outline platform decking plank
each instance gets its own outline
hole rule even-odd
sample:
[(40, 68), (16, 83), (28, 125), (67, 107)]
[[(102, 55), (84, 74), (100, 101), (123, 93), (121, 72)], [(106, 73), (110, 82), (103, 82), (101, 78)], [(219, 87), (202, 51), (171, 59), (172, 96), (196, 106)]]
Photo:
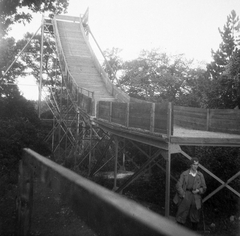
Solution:
[(171, 141), (172, 143), (176, 143), (182, 145), (203, 145), (222, 146), (240, 146), (240, 135), (238, 134), (232, 134), (221, 132), (215, 132), (198, 130), (183, 128), (178, 126), (174, 126), (174, 132), (172, 138), (171, 136)]

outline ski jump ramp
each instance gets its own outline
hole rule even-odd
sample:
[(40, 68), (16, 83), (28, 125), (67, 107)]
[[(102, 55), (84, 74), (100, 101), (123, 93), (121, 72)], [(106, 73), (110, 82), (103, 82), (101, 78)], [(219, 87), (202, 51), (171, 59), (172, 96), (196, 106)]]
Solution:
[(130, 102), (130, 97), (115, 86), (108, 78), (106, 74), (103, 70), (96, 57), (91, 47), (83, 25), (82, 18), (78, 17), (73, 17), (61, 15), (57, 15), (53, 20), (53, 24), (58, 53), (60, 60), (61, 68), (64, 75), (71, 78), (66, 79), (72, 84), (72, 89), (74, 90), (78, 89), (81, 93), (92, 98), (96, 103), (101, 100), (103, 101), (122, 102)]

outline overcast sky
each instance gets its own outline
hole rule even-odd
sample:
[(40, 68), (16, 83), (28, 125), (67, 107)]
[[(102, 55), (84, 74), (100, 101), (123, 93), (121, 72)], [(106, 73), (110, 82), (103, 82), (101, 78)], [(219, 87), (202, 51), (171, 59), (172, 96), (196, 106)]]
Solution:
[[(67, 15), (78, 16), (84, 13), (89, 6), (89, 25), (102, 50), (113, 47), (122, 49), (121, 57), (125, 60), (136, 59), (142, 49), (150, 50), (153, 48), (158, 48), (163, 51), (173, 54), (183, 53), (188, 58), (193, 58), (198, 61), (211, 62), (211, 49), (217, 49), (221, 40), (218, 30), (218, 28), (222, 29), (227, 20), (227, 17), (233, 9), (240, 16), (240, 0), (70, 0), (70, 2)], [(31, 25), (23, 27), (18, 25), (14, 27), (10, 35), (14, 37), (19, 40), (27, 31), (35, 32), (41, 24), (41, 15), (36, 15)]]
[[(141, 50), (146, 49), (159, 48), (170, 53), (183, 53), (188, 57), (207, 62), (211, 61), (211, 49), (216, 50), (221, 40), (218, 30), (219, 26), (222, 29), (231, 10), (235, 10), (238, 16), (240, 13), (240, 0), (144, 0), (70, 0), (68, 15), (78, 16), (84, 13), (89, 6), (89, 21), (90, 27), (101, 48), (103, 49), (115, 47), (123, 50), (122, 55), (124, 59), (131, 59), (136, 58)], [(34, 19), (31, 28), (25, 26), (21, 32), (25, 32), (29, 29), (33, 32), (41, 25), (41, 17), (39, 16)], [(23, 36), (19, 33), (20, 29), (19, 26), (14, 28), (14, 32), (18, 31), (18, 37)]]

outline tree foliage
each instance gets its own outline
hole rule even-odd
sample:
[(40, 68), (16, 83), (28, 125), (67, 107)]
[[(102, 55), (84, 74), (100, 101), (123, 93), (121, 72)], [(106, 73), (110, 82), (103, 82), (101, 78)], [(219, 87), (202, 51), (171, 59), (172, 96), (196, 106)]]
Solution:
[[(205, 79), (204, 71), (199, 68), (193, 68), (193, 61), (185, 59), (182, 55), (176, 55), (174, 56), (163, 53), (158, 50), (154, 49), (150, 51), (142, 51), (139, 57), (133, 60), (124, 62), (120, 59), (116, 49), (113, 49), (108, 55), (109, 62), (114, 68), (114, 73), (119, 75), (119, 80), (122, 86), (129, 95), (136, 98), (154, 102), (169, 101), (173, 102), (178, 105), (194, 106), (198, 107), (202, 105), (201, 102), (203, 95), (204, 86), (199, 83), (199, 78)], [(112, 74), (105, 67), (105, 70), (111, 78)], [(200, 98), (197, 97), (199, 94)]]
[(235, 10), (234, 12), (233, 10), (229, 16), (227, 16), (227, 21), (223, 28), (223, 30), (219, 29), (218, 28), (221, 38), (222, 38), (222, 42), (220, 43), (219, 48), (214, 52), (212, 49), (212, 56), (213, 60), (207, 67), (209, 73), (212, 78), (218, 79), (219, 77), (225, 69), (225, 67), (228, 63), (237, 44), (237, 39), (236, 37), (240, 26), (239, 17), (237, 17)]
[(37, 35), (32, 39), (33, 34), (27, 33), (24, 37), (24, 39), (17, 41), (17, 48), (23, 48), (29, 41), (32, 38), (31, 42), (25, 49), (20, 58), (23, 64), (26, 65), (24, 76), (28, 76), (30, 75), (34, 77), (39, 82), (40, 75), (40, 71), (42, 73), (43, 85), (53, 86), (58, 85), (61, 79), (61, 72), (59, 67), (59, 63), (56, 51), (55, 42), (51, 34), (45, 34), (45, 38), (43, 44), (42, 71), (40, 69), (41, 63), (41, 35)]
[(12, 85), (17, 77), (22, 74), (25, 67), (21, 62), (17, 61), (11, 66), (11, 69), (5, 76), (3, 72), (5, 72), (14, 60), (16, 55), (17, 55), (19, 49), (16, 46), (15, 40), (13, 38), (9, 38), (5, 39), (3, 38), (1, 39), (0, 40), (0, 56), (1, 54), (0, 61), (0, 97), (10, 97), (21, 94), (20, 93), (17, 87), (18, 86)]
[(15, 23), (29, 23), (32, 19), (32, 13), (34, 13), (41, 12), (39, 13), (49, 12), (49, 17), (53, 16), (53, 14), (59, 14), (66, 11), (68, 5), (69, 0), (53, 0), (49, 1), (43, 0), (1, 0), (0, 3), (0, 37), (3, 37), (8, 31), (11, 25)]
[(105, 57), (107, 61), (104, 61), (102, 67), (103, 65), (103, 68), (108, 75), (109, 79), (114, 83), (118, 83), (118, 74), (122, 69), (123, 65), (123, 61), (120, 57), (119, 54), (121, 51), (121, 49), (117, 48), (113, 48), (111, 49), (107, 49), (103, 52)]
[[(0, 177), (2, 181), (2, 176), (6, 176), (12, 173), (17, 173), (18, 163), (22, 153), (22, 150), (25, 146), (45, 155), (50, 154), (48, 149), (43, 141), (44, 135), (41, 123), (37, 116), (34, 106), (31, 102), (22, 97), (15, 83), (16, 78), (19, 76), (23, 77), (32, 74), (38, 78), (39, 74), (40, 54), (40, 37), (39, 35), (30, 43), (27, 51), (19, 57), (19, 53), (32, 35), (28, 33), (24, 39), (16, 43), (13, 38), (3, 38), (11, 25), (17, 22), (27, 22), (31, 21), (33, 12), (47, 12), (58, 14), (66, 10), (68, 4), (68, 0), (39, 1), (31, 0), (14, 0), (16, 1), (1, 0), (0, 3), (0, 54), (0, 115), (0, 166), (1, 172)], [(53, 49), (51, 47), (51, 43), (43, 45), (47, 51), (44, 60), (44, 73), (52, 79), (53, 69), (57, 57), (52, 56)], [(1, 73), (7, 71), (9, 73)], [(15, 61), (16, 57), (19, 59)]]
[(0, 111), (1, 109), (0, 118), (0, 147), (1, 145), (0, 154), (0, 160), (1, 176), (5, 175), (17, 170), (18, 162), (21, 157), (23, 148), (30, 148), (36, 151), (45, 155), (50, 153), (43, 141), (43, 135), (40, 121), (38, 117), (32, 102), (26, 100), (26, 99), (19, 95), (11, 98), (7, 97), (0, 99)]
[(224, 76), (231, 86), (231, 97), (232, 101), (231, 102), (231, 106), (232, 108), (236, 107), (240, 108), (240, 51), (237, 47), (229, 61), (228, 65), (226, 67), (224, 72)]
[(214, 90), (209, 99), (210, 102), (209, 107), (214, 108), (234, 108), (237, 104), (236, 91), (235, 84), (233, 79), (226, 75), (224, 72), (232, 57), (235, 49), (239, 42), (239, 37), (238, 39), (240, 24), (239, 17), (237, 16), (235, 11), (233, 10), (229, 16), (227, 17), (227, 21), (222, 30), (219, 29), (219, 31), (222, 41), (219, 46), (219, 49), (215, 52), (212, 50), (213, 61), (207, 65), (207, 69), (209, 74), (210, 79), (213, 81), (211, 86)]
[(170, 56), (165, 53), (159, 53), (156, 49), (151, 51), (143, 51), (138, 59), (128, 62), (124, 63), (124, 74), (122, 78), (122, 83), (128, 86), (131, 86), (129, 90), (132, 96), (145, 97), (146, 100), (155, 101), (167, 100), (173, 102), (177, 100), (181, 94), (185, 93), (187, 89), (186, 82), (187, 77), (190, 70), (190, 62), (183, 59), (181, 55), (174, 56)]

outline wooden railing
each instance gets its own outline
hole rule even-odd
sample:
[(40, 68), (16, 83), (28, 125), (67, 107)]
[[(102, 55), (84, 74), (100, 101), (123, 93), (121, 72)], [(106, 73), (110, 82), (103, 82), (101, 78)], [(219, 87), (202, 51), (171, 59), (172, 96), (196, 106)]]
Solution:
[(149, 235), (154, 236), (166, 235), (171, 236), (190, 236), (197, 235), (181, 227), (169, 220), (148, 210), (140, 205), (100, 186), (61, 166), (44, 157), (29, 149), (25, 149), (20, 165), (19, 180), (18, 212), (17, 223), (17, 234), (23, 236), (30, 235), (31, 224), (32, 212), (34, 179), (39, 178), (43, 184), (63, 196), (65, 201), (68, 202), (75, 212), (93, 231), (99, 235), (110, 236), (130, 236), (134, 235), (143, 236)]
[(232, 109), (212, 109), (194, 108), (190, 107), (174, 106), (173, 110), (174, 114), (174, 125), (177, 125), (186, 128), (198, 130), (217, 132), (221, 132), (233, 134), (240, 134), (240, 110)]
[(171, 108), (171, 103), (119, 103), (113, 102), (101, 101), (98, 103), (97, 114), (97, 118), (99, 118), (107, 121), (113, 123), (125, 126), (126, 127), (136, 128), (152, 132), (164, 134), (168, 134), (168, 130), (171, 129), (171, 135), (173, 132), (172, 125), (168, 123), (172, 120), (168, 118), (169, 116)]

